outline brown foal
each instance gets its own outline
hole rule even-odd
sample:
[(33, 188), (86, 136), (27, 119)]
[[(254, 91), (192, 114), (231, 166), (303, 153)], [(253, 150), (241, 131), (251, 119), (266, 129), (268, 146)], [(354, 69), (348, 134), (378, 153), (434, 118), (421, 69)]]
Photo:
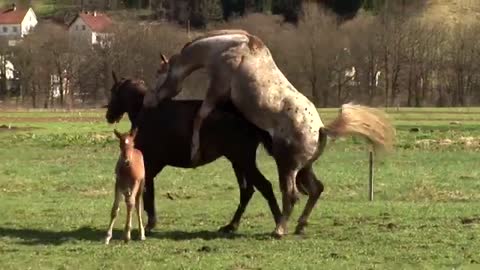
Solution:
[(115, 220), (118, 214), (120, 201), (123, 195), (124, 196), (127, 208), (127, 219), (124, 231), (124, 238), (125, 242), (129, 241), (131, 237), (132, 209), (135, 206), (138, 218), (138, 223), (140, 235), (140, 240), (145, 240), (145, 233), (142, 220), (140, 200), (143, 192), (145, 173), (144, 163), (142, 154), (139, 150), (134, 148), (134, 140), (138, 129), (134, 129), (127, 133), (122, 134), (115, 130), (114, 133), (120, 141), (120, 147), (121, 153), (116, 165), (115, 174), (116, 172), (115, 197), (111, 213), (111, 218), (109, 227), (105, 241), (105, 244), (109, 244), (110, 240), (112, 237), (112, 232)]

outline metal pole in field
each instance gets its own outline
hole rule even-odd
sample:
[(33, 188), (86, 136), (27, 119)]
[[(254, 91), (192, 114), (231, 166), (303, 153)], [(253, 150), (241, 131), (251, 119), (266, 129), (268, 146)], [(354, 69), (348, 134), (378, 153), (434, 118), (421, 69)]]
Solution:
[(373, 151), (370, 151), (369, 154), (369, 201), (373, 201), (373, 195), (374, 191), (373, 187), (374, 169), (374, 156)]

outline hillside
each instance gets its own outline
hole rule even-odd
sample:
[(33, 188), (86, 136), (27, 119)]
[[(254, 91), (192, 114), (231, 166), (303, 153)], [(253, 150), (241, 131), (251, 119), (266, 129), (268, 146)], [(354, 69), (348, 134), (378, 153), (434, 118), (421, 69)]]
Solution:
[[(475, 20), (480, 20), (480, 0), (426, 0), (427, 3), (422, 13), (422, 18), (428, 20), (436, 22), (446, 22), (452, 25), (456, 23), (462, 23), (469, 24)], [(57, 11), (73, 8), (71, 0), (37, 0), (33, 1), (27, 0), (18, 0), (15, 2), (19, 5), (28, 5), (28, 3), (33, 3), (33, 6), (36, 12), (40, 17), (52, 15)], [(8, 5), (13, 1), (9, 0), (0, 0), (0, 6)]]
[(423, 18), (429, 20), (436, 22), (442, 22), (447, 23), (451, 25), (458, 23), (466, 24), (470, 24), (476, 20), (480, 19), (480, 0), (429, 0), (427, 4), (426, 8), (423, 14)]

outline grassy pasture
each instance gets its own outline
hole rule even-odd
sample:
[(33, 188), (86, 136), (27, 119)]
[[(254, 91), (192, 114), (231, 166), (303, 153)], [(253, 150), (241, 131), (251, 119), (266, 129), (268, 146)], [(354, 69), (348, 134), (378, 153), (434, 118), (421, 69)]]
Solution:
[[(118, 153), (116, 141), (111, 133), (112, 127), (105, 123), (102, 110), (68, 112), (24, 111), (0, 112), (0, 228), (0, 264), (2, 269), (96, 269), (100, 268), (117, 269), (139, 268), (146, 269), (406, 269), (414, 268), (429, 269), (449, 268), (480, 269), (480, 145), (480, 108), (443, 109), (429, 108), (419, 109), (387, 109), (398, 130), (397, 151), (376, 165), (375, 202), (367, 201), (367, 156), (365, 144), (359, 139), (340, 140), (329, 144), (326, 152), (314, 165), (327, 188), (312, 216), (305, 236), (290, 235), (279, 241), (268, 237), (274, 226), (267, 204), (260, 195), (256, 194), (247, 210), (238, 233), (234, 235), (217, 234), (216, 229), (229, 221), (238, 202), (238, 190), (229, 163), (224, 159), (196, 169), (166, 168), (156, 180), (157, 208), (160, 220), (156, 231), (144, 242), (136, 241), (136, 228), (132, 235), (134, 240), (126, 246), (120, 241), (126, 209), (122, 206), (111, 246), (104, 246), (102, 242), (108, 223), (113, 194), (113, 170)], [(273, 184), (280, 203), (278, 183), (274, 162), (261, 149), (257, 161), (262, 171)], [(334, 117), (338, 109), (319, 110), (325, 122)], [(304, 197), (295, 210), (290, 226), (291, 231), (305, 201)], [(124, 119), (117, 128), (125, 130), (129, 127)], [(411, 128), (419, 128), (418, 132), (411, 132)]]

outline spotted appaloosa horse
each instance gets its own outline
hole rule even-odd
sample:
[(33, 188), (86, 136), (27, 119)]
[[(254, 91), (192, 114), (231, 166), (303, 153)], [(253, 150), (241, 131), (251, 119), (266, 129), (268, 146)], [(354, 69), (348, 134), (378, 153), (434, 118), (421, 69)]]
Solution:
[[(246, 121), (235, 109), (232, 105), (226, 104), (212, 113), (205, 121), (204, 126), (200, 131), (200, 137), (202, 145), (200, 159), (196, 165), (192, 163), (190, 157), (190, 145), (193, 128), (191, 124), (201, 105), (201, 100), (165, 101), (156, 108), (142, 108), (143, 97), (147, 89), (144, 82), (139, 80), (123, 79), (119, 80), (114, 76), (115, 83), (111, 91), (111, 97), (106, 114), (106, 118), (109, 123), (118, 122), (126, 112), (131, 122), (132, 128), (138, 127), (138, 134), (135, 140), (135, 146), (143, 152), (146, 172), (146, 183), (144, 197), (144, 206), (148, 216), (147, 232), (156, 226), (156, 218), (154, 184), (154, 177), (166, 166), (171, 166), (185, 168), (192, 168), (210, 163), (223, 156), (231, 162), (240, 190), (240, 203), (230, 223), (219, 230), (226, 232), (232, 232), (237, 230), (242, 216), (256, 188), (267, 201), (275, 221), (279, 221), (281, 214), (271, 184), (256, 167), (256, 152), (260, 141), (268, 148), (271, 142), (268, 134)], [(162, 69), (158, 75), (162, 77)]]
[(280, 186), (282, 193), (283, 213), (281, 221), (276, 226), (274, 234), (281, 236), (287, 232), (287, 222), (298, 199), (298, 191), (309, 195), (306, 206), (298, 221), (296, 232), (302, 233), (312, 210), (323, 190), (323, 186), (317, 179), (312, 169), (312, 164), (322, 152), (326, 143), (327, 135), (334, 137), (356, 134), (365, 137), (378, 149), (390, 147), (394, 134), (394, 130), (381, 111), (359, 105), (347, 104), (343, 105), (339, 116), (330, 124), (326, 126), (322, 122), (314, 104), (294, 87), (277, 67), (269, 50), (259, 38), (243, 30), (219, 30), (210, 32), (185, 45), (180, 53), (173, 55), (169, 60), (169, 70), (166, 80), (157, 82), (156, 89), (147, 95), (144, 101), (144, 106), (155, 106), (159, 101), (173, 97), (180, 92), (182, 81), (195, 70), (205, 68), (210, 77), (210, 84), (204, 101), (193, 123), (193, 130), (191, 155), (194, 162), (198, 159), (198, 150), (200, 146), (199, 131), (203, 121), (218, 104), (225, 100), (231, 100), (237, 109), (252, 123), (270, 134), (272, 141), (272, 152), (277, 164)]

